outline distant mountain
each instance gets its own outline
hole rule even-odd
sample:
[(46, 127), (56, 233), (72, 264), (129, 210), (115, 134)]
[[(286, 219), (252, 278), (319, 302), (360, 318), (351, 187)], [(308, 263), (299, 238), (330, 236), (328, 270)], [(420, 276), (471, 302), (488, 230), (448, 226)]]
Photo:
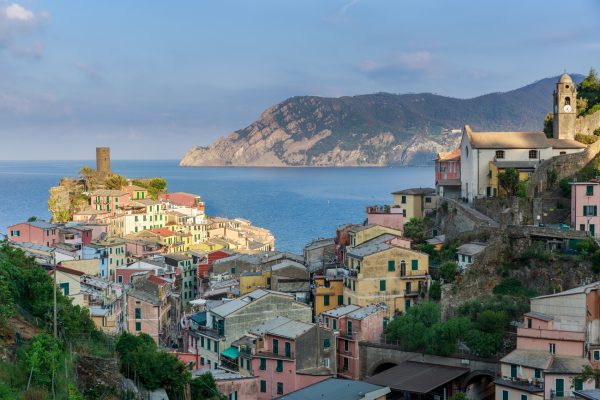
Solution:
[[(382, 93), (336, 98), (308, 96), (292, 97), (264, 111), (258, 120), (247, 127), (234, 132), (206, 147), (195, 146), (188, 151), (180, 162), (181, 166), (359, 166), (420, 165), (429, 164), (437, 152), (450, 150), (458, 146), (460, 134), (449, 130), (459, 129), (468, 122), (475, 130), (520, 131), (542, 131), (544, 116), (552, 110), (552, 94), (558, 77), (544, 79), (513, 91), (489, 94), (470, 99), (458, 99), (426, 93), (418, 94), (396, 94)], [(575, 81), (580, 82), (584, 76), (572, 75)]]

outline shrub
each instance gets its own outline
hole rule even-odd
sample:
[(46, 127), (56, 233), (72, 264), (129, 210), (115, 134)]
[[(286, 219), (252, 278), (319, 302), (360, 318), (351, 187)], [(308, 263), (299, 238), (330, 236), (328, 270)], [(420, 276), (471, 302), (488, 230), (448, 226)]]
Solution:
[(571, 179), (568, 178), (564, 178), (559, 181), (559, 187), (561, 190), (564, 196), (569, 197), (571, 196)]
[(600, 137), (593, 135), (587, 135), (579, 133), (575, 135), (575, 140), (581, 143), (586, 144), (591, 144), (595, 143), (598, 139)]
[(441, 266), (440, 270), (440, 274), (444, 281), (449, 283), (454, 282), (455, 279), (459, 269), (457, 264), (453, 262), (447, 262)]
[(600, 128), (598, 128), (594, 130), (593, 133), (594, 135), (599, 136), (600, 136)]
[(439, 281), (434, 281), (431, 286), (429, 290), (429, 295), (432, 300), (439, 301), (441, 298), (441, 285)]

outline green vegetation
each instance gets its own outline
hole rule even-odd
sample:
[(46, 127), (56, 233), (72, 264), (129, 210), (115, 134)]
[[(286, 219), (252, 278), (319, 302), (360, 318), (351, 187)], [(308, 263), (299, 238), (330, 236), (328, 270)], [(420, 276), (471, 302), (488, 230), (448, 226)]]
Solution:
[(440, 271), (440, 275), (444, 280), (444, 282), (449, 283), (453, 282), (456, 278), (456, 276), (459, 272), (458, 265), (454, 262), (446, 262), (441, 266)]
[[(587, 76), (578, 86), (577, 93), (578, 99), (582, 100), (581, 104), (582, 108), (577, 112), (581, 115), (586, 114), (592, 114), (600, 110), (600, 80), (597, 75), (595, 69), (591, 68)], [(580, 107), (580, 103), (578, 102), (577, 106)]]
[(165, 192), (167, 184), (166, 180), (162, 178), (155, 178), (148, 180), (133, 180), (132, 182), (134, 185), (142, 187), (148, 190), (148, 194), (152, 199), (156, 200), (159, 194)]
[(72, 305), (71, 301), (59, 291), (57, 295), (58, 325), (58, 339), (56, 340), (49, 335), (52, 326), (53, 294), (54, 286), (46, 271), (19, 250), (13, 249), (3, 242), (0, 246), (0, 339), (8, 340), (13, 335), (10, 320), (20, 314), (25, 315), (35, 329), (42, 330), (28, 343), (18, 342), (16, 362), (0, 362), (0, 399), (39, 398), (51, 398), (53, 376), (56, 399), (76, 399), (79, 395), (74, 370), (77, 359), (72, 353), (66, 351), (67, 346), (78, 354), (109, 354), (104, 335), (96, 329), (86, 309)]
[(192, 380), (190, 385), (191, 389), (191, 396), (192, 400), (224, 400), (227, 398), (221, 394), (217, 391), (215, 382), (214, 378), (211, 373), (205, 373), (199, 377)]
[(429, 292), (430, 299), (435, 301), (439, 301), (441, 298), (441, 285), (439, 281), (433, 281), (433, 282), (430, 287)]
[(554, 114), (551, 112), (546, 115), (544, 119), (544, 123), (543, 132), (544, 132), (546, 137), (549, 138), (553, 138), (553, 132)]
[(123, 187), (127, 185), (127, 178), (121, 175), (112, 173), (114, 174), (110, 174), (105, 180), (104, 183), (107, 189), (116, 190), (121, 190)]
[(190, 375), (186, 368), (185, 364), (179, 361), (177, 357), (171, 354), (159, 351), (154, 341), (149, 335), (145, 334), (134, 335), (127, 333), (123, 333), (119, 338), (116, 345), (116, 350), (121, 359), (121, 372), (126, 376), (130, 378), (137, 378), (144, 387), (150, 390), (155, 390), (162, 387), (166, 390), (170, 397), (178, 393), (182, 393), (190, 379)]
[(581, 143), (586, 144), (591, 144), (595, 143), (598, 139), (598, 136), (594, 135), (588, 135), (577, 133), (575, 136), (575, 140)]
[(504, 337), (510, 321), (520, 318), (522, 314), (527, 308), (527, 302), (506, 296), (496, 296), (488, 299), (475, 299), (464, 303), (458, 310), (458, 316), (451, 318), (444, 322), (441, 321), (440, 309), (438, 305), (433, 303), (423, 303), (410, 308), (403, 316), (398, 317), (388, 324), (386, 331), (387, 339), (398, 340), (403, 348), (409, 351), (424, 351), (428, 353), (444, 356), (448, 356), (456, 352), (458, 342), (462, 341), (470, 348), (473, 353), (483, 357), (489, 357), (502, 351), (504, 344)]
[(425, 225), (423, 219), (414, 217), (404, 224), (404, 236), (405, 236), (413, 240), (414, 244), (423, 244), (425, 240), (426, 234), (426, 230)]
[(505, 170), (499, 173), (498, 174), (498, 180), (501, 187), (506, 191), (508, 196), (513, 196), (517, 193), (519, 182), (519, 172), (514, 168), (510, 167)]
[(493, 293), (497, 295), (505, 295), (531, 298), (538, 295), (535, 291), (527, 289), (523, 287), (520, 281), (514, 278), (505, 278), (493, 289)]

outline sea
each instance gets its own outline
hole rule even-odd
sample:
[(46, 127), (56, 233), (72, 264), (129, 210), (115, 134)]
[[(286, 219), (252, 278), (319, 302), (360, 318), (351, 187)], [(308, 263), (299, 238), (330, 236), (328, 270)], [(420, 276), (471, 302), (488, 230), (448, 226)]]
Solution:
[[(414, 187), (434, 187), (434, 167), (330, 168), (233, 168), (204, 167), (200, 168), (180, 167), (177, 160), (111, 160), (111, 170), (130, 178), (160, 176), (167, 180), (169, 192), (182, 191), (199, 194), (206, 205), (206, 213), (211, 216), (240, 217), (250, 220), (254, 225), (270, 229), (276, 239), (276, 249), (301, 254), (304, 246), (315, 239), (335, 236), (336, 227), (348, 223), (362, 223), (366, 220), (365, 209), (369, 205), (391, 204), (393, 191)], [(57, 185), (62, 177), (76, 177), (82, 165), (95, 166), (95, 161), (89, 160), (71, 161), (0, 161), (0, 232), (5, 233), (8, 226), (34, 216), (40, 219), (49, 219), (47, 200), (50, 187)]]

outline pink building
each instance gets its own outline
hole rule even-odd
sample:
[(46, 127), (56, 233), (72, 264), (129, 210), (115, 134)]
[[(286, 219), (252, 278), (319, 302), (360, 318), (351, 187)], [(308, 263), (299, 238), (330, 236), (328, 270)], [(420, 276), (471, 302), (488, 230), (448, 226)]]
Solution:
[(35, 221), (31, 222), (27, 222), (14, 225), (8, 227), (8, 240), (15, 242), (32, 243), (51, 247), (56, 243), (60, 242), (60, 231), (58, 225), (45, 222), (46, 221)]
[(595, 178), (587, 182), (577, 182), (571, 184), (571, 224), (573, 229), (587, 232), (594, 237), (599, 237), (600, 219), (598, 215), (598, 208), (600, 204), (600, 179)]
[(548, 315), (536, 312), (529, 312), (524, 315), (524, 324), (517, 329), (517, 348), (548, 351), (552, 348), (561, 355), (581, 357), (585, 357), (585, 332), (581, 331), (574, 331), (562, 330), (555, 325), (554, 318)]
[(435, 160), (435, 171), (436, 193), (441, 197), (456, 198), (460, 197), (461, 184), (460, 179), (461, 179), (460, 162), (461, 152), (459, 148), (449, 152), (443, 152), (439, 153)]
[(160, 194), (158, 197), (158, 201), (164, 202), (172, 204), (176, 206), (185, 207), (195, 208), (204, 214), (205, 207), (205, 203), (201, 201), (201, 196), (183, 192), (175, 192), (173, 193)]
[(90, 198), (90, 203), (92, 207), (98, 211), (103, 211), (113, 213), (121, 207), (129, 205), (132, 196), (128, 192), (119, 190), (109, 190), (103, 189), (91, 193)]
[(367, 220), (367, 224), (379, 225), (403, 231), (404, 223), (403, 209), (398, 206), (372, 206), (366, 208)]
[(80, 246), (90, 244), (93, 239), (93, 228), (80, 225), (82, 226), (61, 226), (59, 229), (59, 241), (63, 243), (75, 245)]
[(221, 368), (253, 375), (258, 378), (259, 388), (256, 398), (262, 400), (272, 399), (327, 379), (335, 375), (336, 368), (335, 351), (335, 336), (332, 331), (326, 330), (319, 326), (283, 317), (278, 317), (249, 329), (249, 334), (231, 344), (233, 346), (220, 353), (226, 357), (222, 358)]
[(193, 372), (193, 379), (194, 379), (205, 373), (209, 373), (213, 375), (218, 392), (229, 399), (244, 400), (253, 400), (257, 399), (259, 388), (258, 378), (254, 376), (250, 376), (239, 373), (217, 369), (202, 368)]
[(386, 309), (378, 305), (372, 305), (365, 307), (360, 307), (356, 305), (347, 305), (323, 312), (320, 317), (320, 323), (324, 328), (333, 332), (338, 332), (337, 339), (337, 354), (338, 376), (350, 379), (359, 379), (360, 368), (359, 355), (359, 341), (378, 341), (383, 333), (384, 327), (384, 320), (386, 313)]
[(154, 241), (148, 241), (132, 239), (125, 239), (126, 243), (126, 248), (127, 254), (133, 258), (142, 259), (162, 254), (162, 245)]

